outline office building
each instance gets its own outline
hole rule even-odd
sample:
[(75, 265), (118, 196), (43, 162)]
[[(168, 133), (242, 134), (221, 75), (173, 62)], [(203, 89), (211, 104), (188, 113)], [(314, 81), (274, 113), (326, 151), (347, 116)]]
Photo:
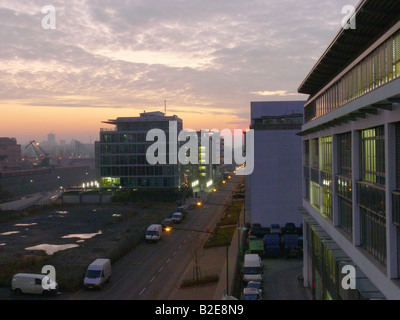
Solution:
[(149, 164), (146, 158), (146, 154), (148, 147), (154, 143), (154, 141), (146, 141), (147, 132), (152, 129), (160, 129), (164, 131), (166, 138), (167, 155), (168, 155), (170, 142), (177, 144), (177, 136), (174, 141), (170, 141), (170, 122), (176, 122), (177, 135), (182, 129), (182, 120), (176, 116), (166, 116), (161, 112), (144, 112), (138, 117), (126, 117), (109, 120), (102, 122), (108, 124), (115, 126), (111, 129), (101, 129), (100, 134), (100, 140), (96, 145), (96, 163), (99, 168), (97, 169), (102, 187), (121, 187), (134, 188), (145, 187), (150, 188), (179, 187), (183, 182), (183, 172), (178, 162), (175, 164), (167, 157), (167, 164), (159, 164), (153, 165)]
[[(198, 162), (194, 164), (188, 164), (183, 167), (188, 182), (188, 186), (192, 188), (194, 192), (203, 191), (208, 191), (214, 187), (222, 178), (222, 169), (224, 165), (224, 139), (219, 132), (203, 132), (199, 131), (196, 132), (198, 141)], [(203, 142), (208, 145), (202, 145), (202, 141), (205, 141)]]
[(20, 169), (22, 157), (21, 154), (21, 145), (17, 144), (16, 138), (1, 137), (0, 140), (0, 170), (4, 171), (5, 170), (16, 170)]
[[(400, 88), (400, 1), (365, 0), (360, 2), (356, 10), (356, 29), (342, 29), (337, 35), (300, 86), (298, 92), (310, 95), (304, 109), (304, 123), (301, 134), (303, 141), (303, 189), (304, 225), (304, 284), (311, 288), (315, 299), (400, 299)], [(344, 290), (341, 281), (343, 268), (346, 264), (356, 268), (356, 289)]]
[(278, 224), (282, 227), (289, 222), (293, 222), (299, 227), (302, 221), (301, 215), (298, 211), (298, 207), (301, 206), (301, 191), (297, 186), (301, 184), (302, 177), (301, 170), (301, 138), (296, 134), (300, 132), (303, 118), (304, 101), (281, 101), (277, 102), (251, 102), (251, 122), (250, 129), (254, 129), (254, 170), (252, 174), (245, 177), (246, 187), (245, 207), (247, 223), (259, 223), (264, 227), (268, 227), (272, 224)]

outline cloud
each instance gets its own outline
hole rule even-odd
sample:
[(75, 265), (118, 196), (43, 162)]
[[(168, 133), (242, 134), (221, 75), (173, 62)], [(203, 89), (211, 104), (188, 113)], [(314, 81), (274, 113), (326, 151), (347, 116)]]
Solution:
[[(125, 0), (69, 1), (53, 0), (52, 5), (56, 8), (57, 30), (42, 30), (41, 25), (41, 8), (49, 3), (43, 0), (0, 0), (0, 40), (3, 44), (0, 48), (0, 101), (18, 100), (33, 106), (97, 107), (134, 108), (141, 110), (161, 106), (164, 99), (168, 100), (171, 108), (189, 113), (206, 113), (212, 110), (228, 114), (245, 114), (238, 121), (247, 121), (250, 102), (255, 95), (272, 99), (284, 99), (296, 96), (297, 88), (339, 29), (342, 17), (341, 10), (344, 5), (356, 4), (359, 0), (288, 0), (274, 1), (257, 0), (247, 1), (239, 0), (223, 1), (201, 0)], [(224, 126), (233, 119), (227, 119)]]

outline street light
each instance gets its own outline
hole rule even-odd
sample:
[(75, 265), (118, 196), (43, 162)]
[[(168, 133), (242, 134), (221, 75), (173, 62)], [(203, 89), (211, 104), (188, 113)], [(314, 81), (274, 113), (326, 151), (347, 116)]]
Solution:
[(169, 232), (174, 230), (191, 232), (204, 233), (212, 235), (221, 236), (223, 237), (225, 241), (226, 251), (226, 291), (228, 295), (229, 293), (229, 259), (229, 244), (230, 244), (228, 239), (225, 235), (221, 233), (211, 232), (207, 229), (205, 231), (182, 228), (174, 228), (170, 227), (165, 230)]

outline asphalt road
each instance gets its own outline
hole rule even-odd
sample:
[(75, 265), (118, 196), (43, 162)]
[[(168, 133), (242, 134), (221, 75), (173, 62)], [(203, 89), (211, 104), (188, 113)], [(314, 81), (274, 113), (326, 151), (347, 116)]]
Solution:
[[(168, 234), (164, 233), (162, 240), (157, 243), (143, 243), (136, 248), (113, 266), (111, 281), (100, 291), (90, 291), (82, 290), (70, 296), (63, 296), (70, 299), (83, 300), (89, 299), (122, 300), (134, 300), (138, 299), (155, 300), (168, 299), (174, 287), (178, 285), (181, 277), (192, 258), (193, 249), (206, 239), (208, 235), (194, 232), (175, 230)], [(177, 225), (177, 228), (200, 230), (212, 229), (224, 210), (224, 206), (209, 205), (205, 204), (189, 213), (182, 223)], [(210, 195), (208, 201), (223, 204), (230, 198), (230, 192), (221, 191)], [(235, 183), (239, 181), (239, 177), (234, 177), (224, 186), (224, 190), (233, 190)]]

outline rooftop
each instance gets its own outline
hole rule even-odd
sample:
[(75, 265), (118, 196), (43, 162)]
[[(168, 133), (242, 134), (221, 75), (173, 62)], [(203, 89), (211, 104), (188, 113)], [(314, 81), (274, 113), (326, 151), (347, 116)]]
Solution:
[(356, 29), (341, 29), (332, 42), (317, 62), (298, 89), (299, 93), (314, 95), (326, 85), (377, 40), (400, 20), (400, 1), (396, 0), (362, 0), (358, 5), (356, 9)]

